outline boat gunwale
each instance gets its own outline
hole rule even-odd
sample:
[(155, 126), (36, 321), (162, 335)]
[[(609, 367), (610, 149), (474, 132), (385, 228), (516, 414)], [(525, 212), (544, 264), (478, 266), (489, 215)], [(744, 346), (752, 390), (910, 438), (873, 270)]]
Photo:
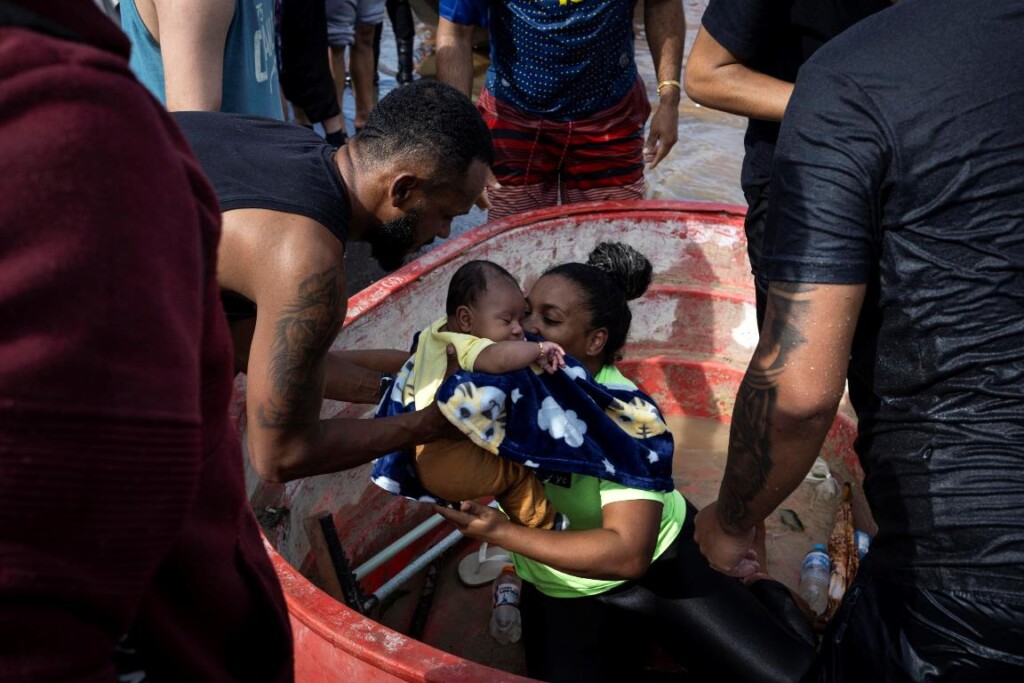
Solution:
[(708, 222), (742, 227), (746, 208), (734, 204), (671, 200), (607, 200), (563, 205), (533, 210), (495, 220), (473, 228), (422, 255), (349, 298), (345, 323), (346, 327), (384, 303), (387, 299), (414, 283), (428, 273), (457, 258), (469, 249), (511, 230), (561, 219), (577, 219), (594, 214), (603, 219), (628, 217), (632, 220), (664, 220), (667, 214), (697, 214)]

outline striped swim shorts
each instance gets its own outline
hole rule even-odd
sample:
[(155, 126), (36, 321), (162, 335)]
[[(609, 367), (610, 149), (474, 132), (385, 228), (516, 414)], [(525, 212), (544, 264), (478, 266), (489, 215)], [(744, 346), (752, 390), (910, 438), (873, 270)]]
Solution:
[(533, 116), (497, 100), (485, 89), (480, 95), (478, 109), (491, 131), (495, 149), (494, 174), (503, 187), (489, 192), (492, 219), (535, 208), (573, 202), (614, 199), (641, 199), (644, 193), (643, 162), (644, 127), (651, 110), (642, 81), (638, 80), (619, 104), (584, 119), (573, 121), (555, 121)]

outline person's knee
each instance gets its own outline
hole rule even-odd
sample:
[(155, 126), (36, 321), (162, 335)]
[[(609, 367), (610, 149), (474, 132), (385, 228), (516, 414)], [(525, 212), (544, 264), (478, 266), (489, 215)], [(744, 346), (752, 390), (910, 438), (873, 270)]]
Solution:
[(358, 25), (355, 27), (354, 40), (356, 46), (364, 47), (368, 46), (372, 47), (376, 25), (374, 24), (368, 24), (364, 25)]
[(371, 37), (376, 25), (380, 24), (385, 20), (386, 14), (386, 4), (385, 0), (358, 0), (357, 16), (354, 22), (357, 28), (357, 34), (362, 27), (368, 27), (371, 33)]
[(328, 44), (331, 51), (344, 53), (345, 49), (353, 45), (356, 37), (356, 32), (354, 26), (337, 26), (329, 27), (328, 34)]

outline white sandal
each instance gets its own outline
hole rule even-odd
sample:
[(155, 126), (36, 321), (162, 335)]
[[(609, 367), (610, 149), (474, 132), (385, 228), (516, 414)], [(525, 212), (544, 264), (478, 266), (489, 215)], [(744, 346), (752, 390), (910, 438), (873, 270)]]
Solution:
[(490, 546), (487, 542), (482, 542), (477, 553), (468, 553), (460, 562), (458, 566), (458, 574), (461, 581), (468, 586), (474, 587), (491, 583), (501, 572), (504, 567), (512, 565), (511, 558), (505, 550), (496, 546)]

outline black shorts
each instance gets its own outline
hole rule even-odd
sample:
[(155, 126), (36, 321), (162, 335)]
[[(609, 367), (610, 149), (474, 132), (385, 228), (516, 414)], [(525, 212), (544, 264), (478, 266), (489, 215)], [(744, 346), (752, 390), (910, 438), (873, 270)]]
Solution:
[(760, 269), (768, 210), (769, 185), (744, 187), (744, 193), (748, 206), (744, 226), (747, 243), (748, 257), (750, 264), (755, 286), (757, 321), (759, 330), (763, 322), (766, 309), (768, 281)]

